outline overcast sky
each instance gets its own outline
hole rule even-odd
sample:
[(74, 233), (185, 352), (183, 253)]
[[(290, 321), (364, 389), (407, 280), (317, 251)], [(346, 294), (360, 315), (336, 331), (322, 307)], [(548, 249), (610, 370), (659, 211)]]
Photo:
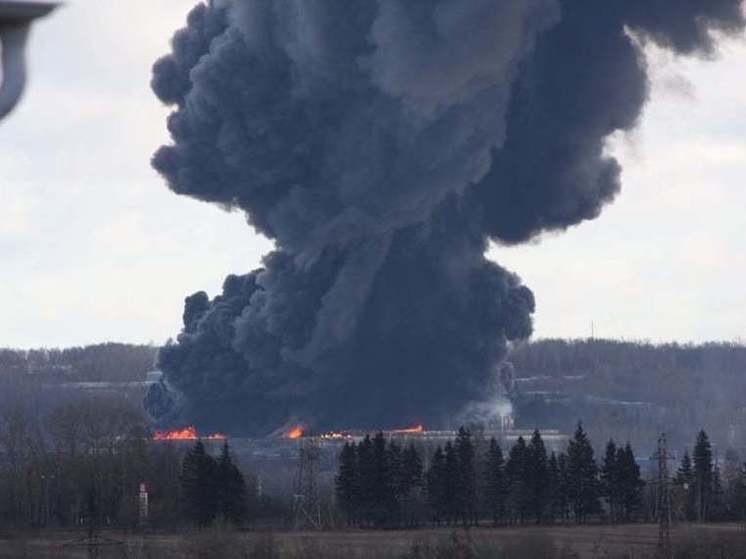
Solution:
[[(179, 331), (184, 296), (200, 289), (215, 295), (227, 273), (243, 273), (258, 266), (271, 243), (252, 232), (241, 215), (172, 194), (149, 166), (150, 154), (166, 140), (166, 113), (149, 89), (150, 66), (167, 49), (171, 33), (180, 25), (194, 0), (131, 0), (124, 2), (77, 0), (36, 26), (29, 48), (32, 79), (25, 101), (0, 127), (0, 346), (48, 347), (108, 341), (161, 343)], [(620, 198), (596, 221), (521, 248), (494, 247), (490, 253), (496, 261), (517, 272), (537, 294), (536, 337), (588, 337), (593, 322), (596, 336), (662, 341), (746, 340), (746, 73), (746, 40), (725, 43), (716, 62), (675, 59), (661, 52), (647, 51), (654, 78), (652, 99), (636, 134), (611, 140), (609, 147), (624, 163), (624, 187)]]

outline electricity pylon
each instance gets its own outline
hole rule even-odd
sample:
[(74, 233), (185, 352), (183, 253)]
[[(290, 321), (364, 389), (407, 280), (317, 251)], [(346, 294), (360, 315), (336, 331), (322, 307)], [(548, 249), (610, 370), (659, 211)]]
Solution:
[(318, 483), (320, 452), (319, 441), (311, 437), (304, 437), (299, 440), (299, 466), (294, 489), (293, 502), (296, 530), (309, 527), (318, 530), (322, 529), (321, 510), (318, 488)]

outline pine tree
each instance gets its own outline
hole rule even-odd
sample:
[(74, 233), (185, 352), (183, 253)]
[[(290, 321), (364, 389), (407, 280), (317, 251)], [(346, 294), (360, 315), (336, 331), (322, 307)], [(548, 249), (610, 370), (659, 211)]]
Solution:
[(505, 475), (505, 463), (502, 451), (496, 440), (493, 437), (490, 441), (486, 455), (484, 471), (484, 493), (485, 508), (495, 525), (499, 523), (503, 520), (505, 512), (505, 501), (507, 489)]
[(508, 502), (512, 520), (521, 524), (523, 524), (529, 511), (530, 503), (530, 497), (527, 477), (528, 467), (528, 449), (523, 437), (519, 437), (511, 449), (509, 455), (505, 470), (508, 487)]
[(456, 450), (451, 441), (447, 441), (444, 448), (445, 460), (445, 472), (443, 497), (443, 501), (445, 516), (448, 522), (451, 523), (457, 520), (459, 512), (459, 495), (458, 497), (460, 469), (459, 459)]
[(683, 485), (691, 483), (693, 479), (693, 475), (692, 464), (688, 451), (685, 451), (684, 455), (678, 468), (677, 473), (674, 479), (674, 483)]
[(340, 453), (339, 460), (338, 473), (335, 479), (335, 493), (338, 505), (345, 515), (347, 520), (348, 525), (356, 525), (358, 521), (359, 488), (358, 484), (357, 451), (355, 443), (347, 442)]
[(570, 504), (576, 522), (584, 524), (589, 516), (600, 512), (598, 470), (594, 457), (594, 450), (580, 422), (568, 446), (568, 488)]
[(245, 521), (247, 516), (247, 489), (245, 479), (239, 468), (233, 463), (227, 440), (223, 446), (222, 451), (217, 463), (215, 481), (216, 485), (217, 511), (223, 518), (237, 525)]
[(396, 500), (394, 495), (395, 481), (395, 473), (392, 467), (390, 450), (387, 446), (383, 433), (379, 432), (372, 440), (372, 478), (371, 482), (372, 498), (372, 521), (377, 526), (386, 526), (392, 518)]
[(721, 471), (719, 465), (715, 464), (712, 477), (712, 489), (709, 507), (709, 520), (715, 522), (728, 520), (728, 510), (722, 480)]
[(548, 499), (549, 484), (548, 459), (545, 446), (539, 431), (535, 430), (527, 449), (527, 484), (528, 496), (530, 504), (530, 510), (538, 523), (542, 522)]
[(677, 487), (679, 492), (683, 497), (683, 510), (686, 520), (691, 521), (696, 520), (696, 501), (694, 475), (692, 463), (689, 453), (686, 450), (676, 475), (674, 479), (674, 483)]
[(570, 483), (570, 476), (568, 466), (568, 459), (567, 454), (562, 452), (557, 459), (557, 463), (559, 480), (559, 487), (556, 496), (556, 506), (559, 511), (560, 518), (563, 522), (567, 521), (569, 517), (570, 497), (570, 491), (569, 487)]
[(422, 460), (419, 453), (414, 445), (410, 443), (404, 451), (402, 459), (402, 493), (408, 496), (410, 492), (422, 486), (423, 467)]
[(446, 505), (446, 471), (445, 454), (442, 448), (438, 446), (434, 454), (429, 468), (426, 475), (427, 493), (427, 501), (435, 521), (439, 523), (446, 519), (447, 514)]
[(414, 445), (410, 443), (405, 449), (402, 456), (400, 484), (401, 506), (404, 516), (404, 521), (410, 526), (416, 524), (417, 520), (417, 506), (420, 501), (423, 482), (423, 464), (419, 453)]
[(605, 499), (609, 507), (609, 512), (612, 522), (618, 520), (619, 514), (619, 496), (621, 481), (620, 469), (618, 462), (618, 452), (616, 444), (613, 439), (610, 439), (607, 445), (605, 454), (601, 469), (601, 494)]
[(385, 505), (387, 517), (387, 524), (392, 526), (401, 524), (401, 506), (405, 496), (403, 479), (404, 475), (403, 470), (403, 452), (400, 446), (394, 441), (390, 441), (386, 450), (386, 475), (387, 481), (386, 485), (387, 497)]
[(642, 504), (643, 490), (645, 483), (642, 479), (639, 465), (635, 459), (634, 453), (629, 442), (624, 447), (617, 449), (617, 457), (616, 461), (618, 473), (618, 481), (619, 487), (617, 493), (619, 513), (624, 521), (630, 522), (637, 515)]
[(476, 523), (477, 519), (476, 475), (475, 452), (471, 433), (463, 427), (459, 429), (454, 448), (456, 453), (458, 464), (458, 473), (456, 479), (455, 504), (457, 514), (464, 525)]
[(186, 455), (183, 461), (180, 479), (183, 508), (186, 517), (200, 527), (205, 527), (213, 521), (217, 512), (217, 503), (215, 487), (215, 479), (216, 465), (215, 461), (206, 451), (202, 442), (198, 440), (195, 445)]
[(373, 522), (374, 509), (377, 496), (377, 488), (375, 483), (376, 475), (376, 467), (373, 455), (373, 443), (370, 436), (366, 436), (357, 446), (358, 491), (358, 504), (357, 508), (359, 516), (359, 520), (369, 525)]
[(547, 466), (549, 485), (548, 496), (549, 518), (550, 522), (554, 522), (557, 517), (562, 517), (561, 506), (561, 499), (562, 481), (558, 458), (553, 451), (548, 458)]
[(709, 507), (712, 495), (713, 473), (713, 464), (712, 449), (707, 435), (703, 429), (698, 435), (693, 454), (694, 493), (696, 506), (696, 517), (699, 522), (703, 522), (707, 520)]

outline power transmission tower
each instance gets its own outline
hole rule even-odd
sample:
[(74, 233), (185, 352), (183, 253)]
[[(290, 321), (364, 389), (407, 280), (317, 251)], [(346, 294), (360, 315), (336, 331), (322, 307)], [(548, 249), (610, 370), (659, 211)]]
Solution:
[[(83, 537), (64, 543), (63, 547), (81, 548), (87, 550), (87, 559), (101, 559), (103, 556), (103, 548), (115, 546), (123, 546), (125, 542), (100, 535), (101, 533), (101, 502), (100, 487), (96, 480), (99, 477), (94, 473), (94, 483), (89, 494), (87, 517), (87, 536)], [(96, 463), (94, 463), (94, 469), (98, 470)]]
[(670, 530), (671, 524), (671, 498), (668, 465), (667, 442), (665, 432), (660, 437), (658, 441), (657, 460), (658, 458), (658, 499), (659, 531), (657, 555), (658, 559), (673, 559), (673, 553)]
[(299, 442), (299, 466), (295, 484), (293, 500), (295, 523), (295, 528), (300, 529), (308, 527), (319, 530), (322, 528), (321, 511), (318, 489), (318, 481), (320, 452), (319, 441), (311, 437), (302, 437)]

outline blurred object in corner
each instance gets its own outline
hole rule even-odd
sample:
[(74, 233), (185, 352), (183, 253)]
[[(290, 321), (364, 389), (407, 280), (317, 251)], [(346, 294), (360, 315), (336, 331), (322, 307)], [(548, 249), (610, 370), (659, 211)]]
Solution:
[(0, 71), (2, 76), (0, 86), (0, 121), (4, 118), (17, 104), (23, 92), (26, 80), (26, 66), (25, 47), (32, 22), (38, 18), (46, 15), (56, 8), (58, 4), (53, 2), (43, 2), (24, 0), (0, 0), (0, 43), (2, 50), (0, 61)]

